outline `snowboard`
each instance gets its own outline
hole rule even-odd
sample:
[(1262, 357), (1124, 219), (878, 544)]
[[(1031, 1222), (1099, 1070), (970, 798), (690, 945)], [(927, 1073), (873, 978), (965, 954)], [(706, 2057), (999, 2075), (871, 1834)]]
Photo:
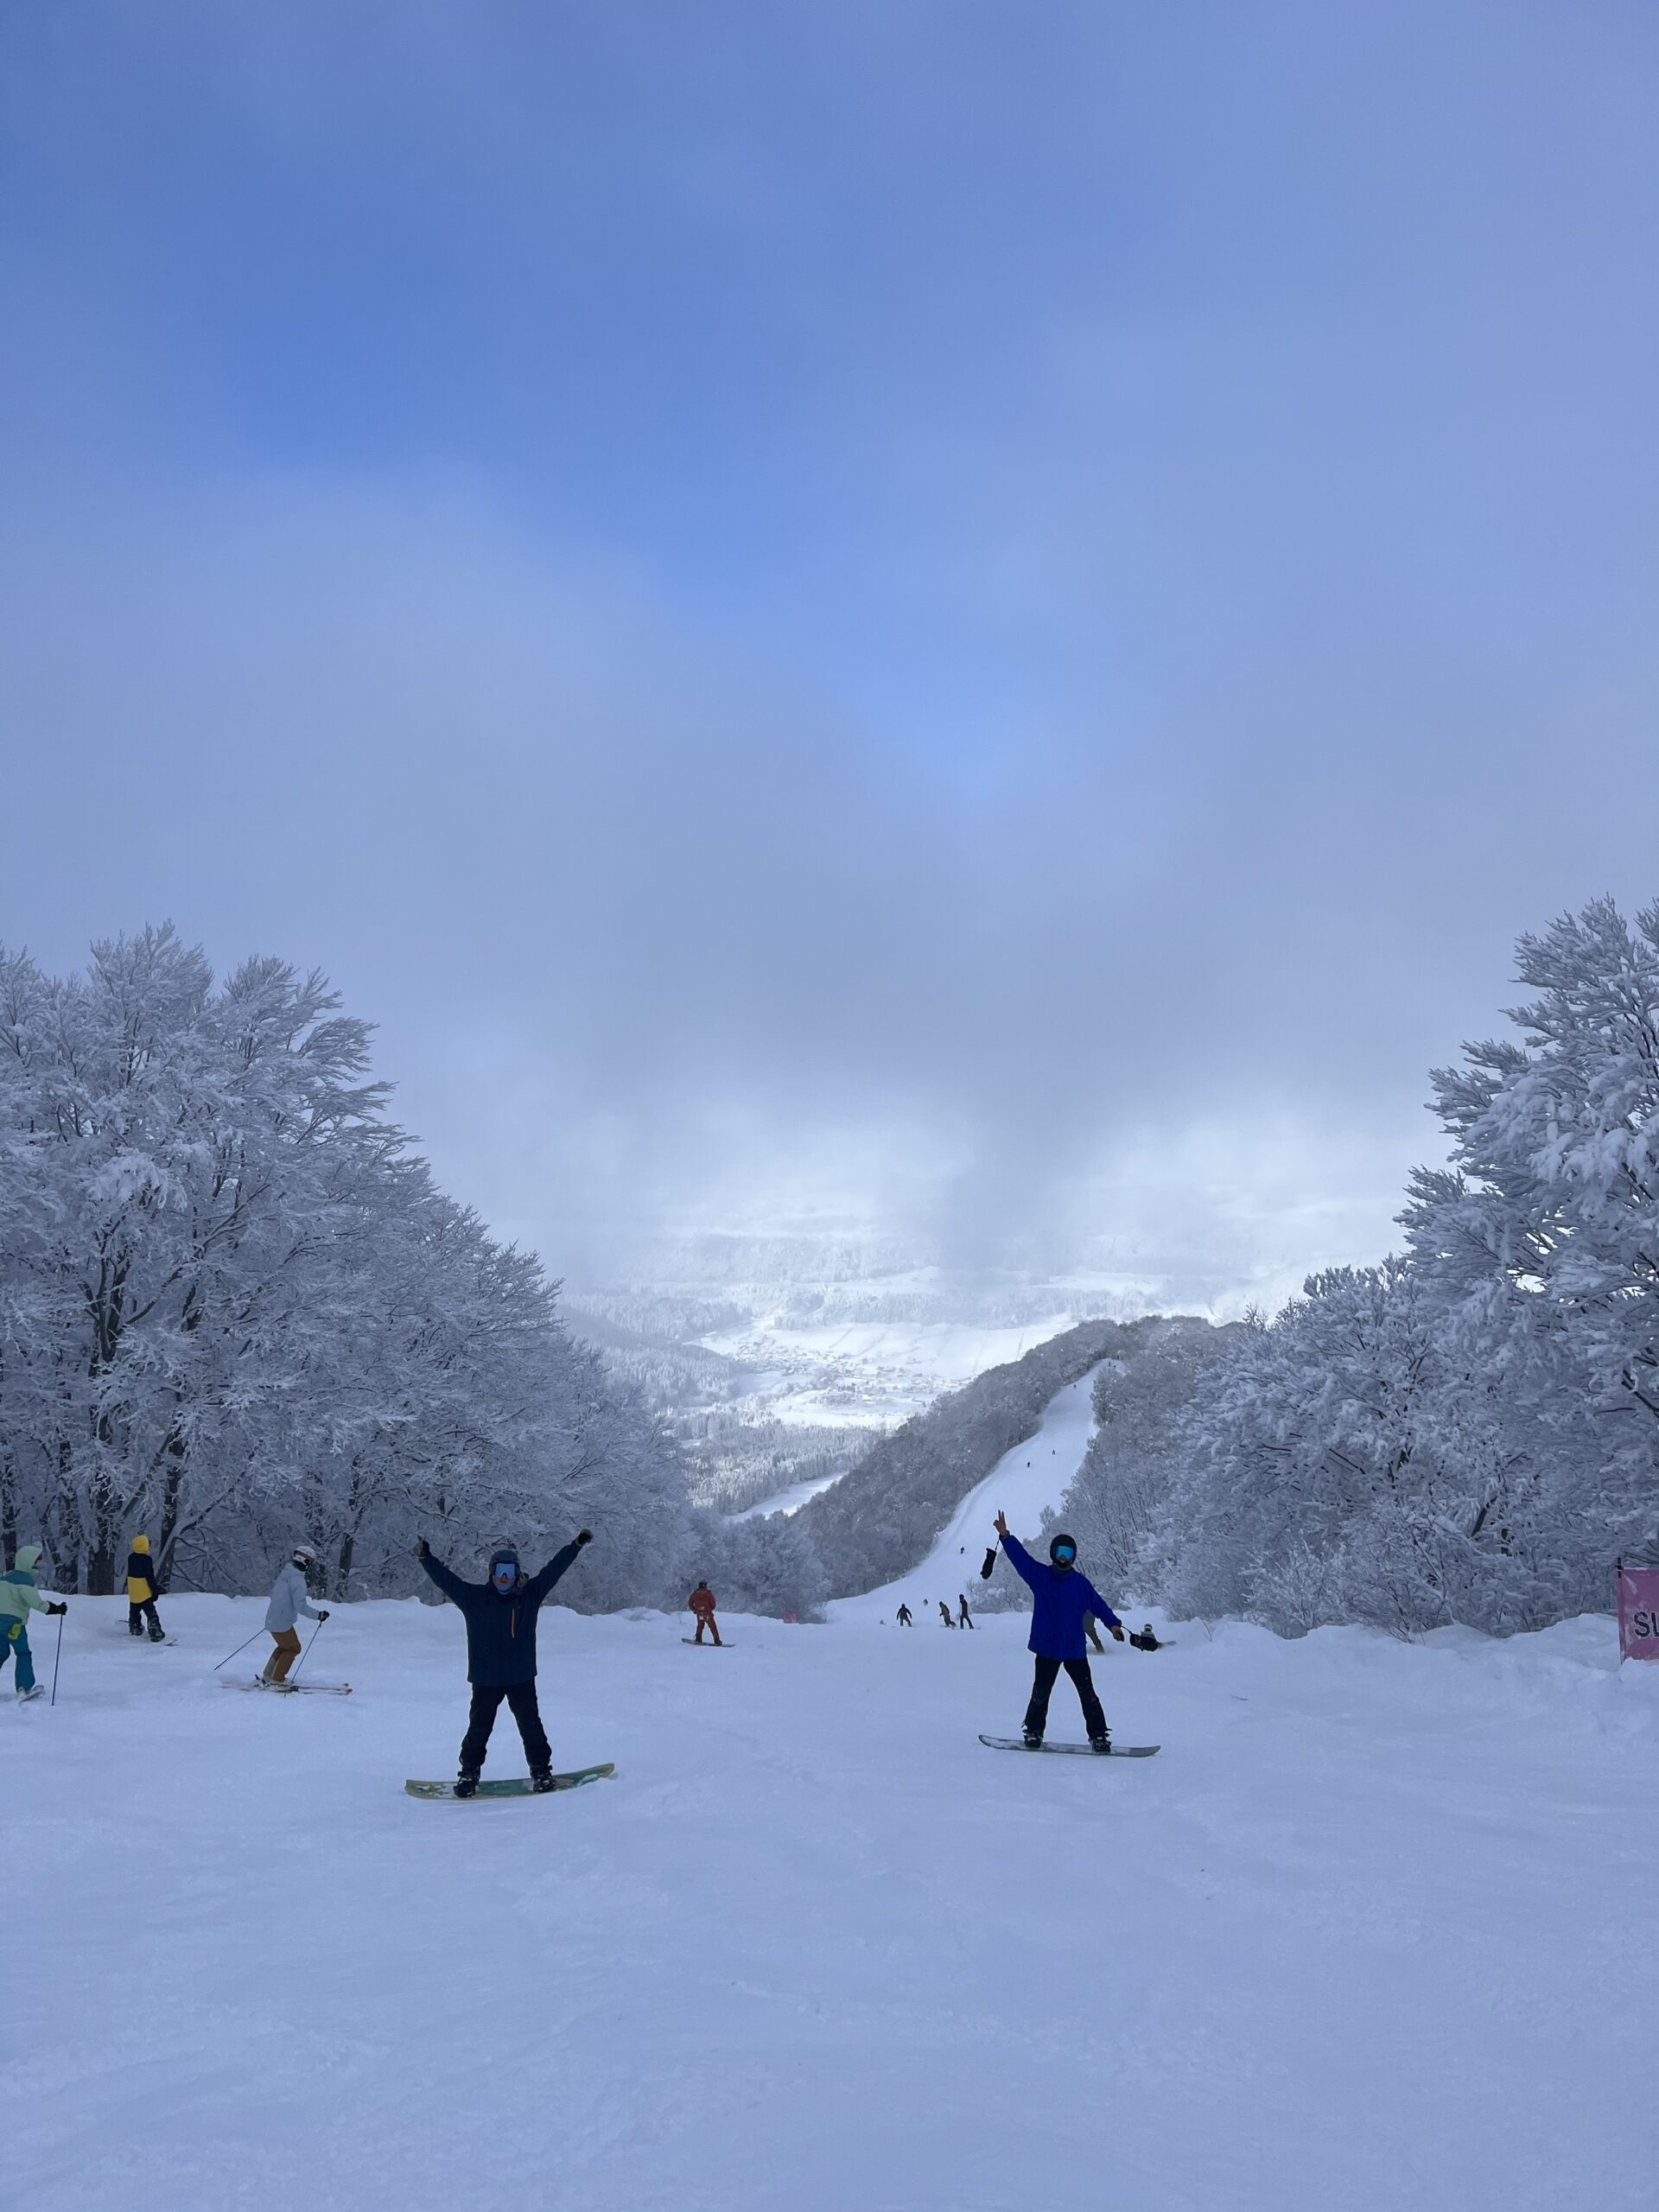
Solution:
[[(1115, 1744), (1109, 1755), (1096, 1753), (1089, 1745), (1045, 1741), (1039, 1748), (1039, 1752), (1100, 1758), (1144, 1758), (1154, 1755), (1161, 1746), (1127, 1746)], [(1001, 1738), (982, 1733), (978, 1739), (988, 1747), (1025, 1751), (1029, 1749), (1021, 1739)]]
[(353, 1694), (352, 1685), (310, 1681), (296, 1683), (269, 1684), (257, 1676), (250, 1679), (221, 1677), (221, 1685), (228, 1689), (266, 1692), (283, 1696), (296, 1694), (328, 1694), (341, 1696)]
[[(555, 1794), (615, 1775), (614, 1763), (608, 1763), (553, 1776), (553, 1792), (535, 1792), (528, 1777), (480, 1781), (474, 1794), (475, 1800)], [(454, 1783), (410, 1779), (404, 1784), (406, 1794), (425, 1800), (457, 1800)]]
[[(718, 1646), (708, 1642), (699, 1648), (717, 1649), (728, 1649), (732, 1648), (729, 1639), (725, 1639)], [(689, 1646), (696, 1646), (696, 1637), (683, 1637), (682, 1642)]]

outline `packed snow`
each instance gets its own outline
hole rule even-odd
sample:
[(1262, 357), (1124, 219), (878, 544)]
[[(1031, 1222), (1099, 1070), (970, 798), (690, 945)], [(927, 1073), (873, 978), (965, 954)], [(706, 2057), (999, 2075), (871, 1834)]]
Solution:
[[(569, 1796), (466, 1805), (409, 1800), (404, 1777), (452, 1776), (465, 1701), (460, 1618), (410, 1599), (344, 1608), (319, 1630), (299, 1677), (352, 1681), (350, 1699), (226, 1694), (212, 1663), (260, 1624), (257, 1603), (200, 1597), (163, 1601), (175, 1648), (130, 1642), (118, 1601), (75, 1600), (66, 1625), (59, 1701), (0, 1709), (8, 1847), (5, 2153), (9, 2198), (41, 2212), (582, 2207), (582, 2212), (999, 2212), (1085, 2202), (1167, 2212), (1652, 2212), (1656, 2066), (1647, 1984), (1659, 1934), (1651, 1812), (1659, 1669), (1618, 1668), (1612, 1624), (1592, 1617), (1503, 1644), (1452, 1631), (1410, 1647), (1355, 1629), (1283, 1643), (1253, 1627), (1179, 1625), (1175, 1648), (1148, 1656), (1112, 1646), (1095, 1670), (1118, 1738), (1164, 1747), (1135, 1764), (988, 1751), (976, 1734), (1016, 1728), (1029, 1680), (1023, 1617), (989, 1618), (978, 1631), (728, 1619), (729, 1651), (686, 1649), (683, 1619), (543, 1614), (542, 1699), (560, 1765), (614, 1759), (617, 1777)], [(523, 1771), (504, 1712), (489, 1773)], [(1061, 1681), (1052, 1732), (1077, 1734), (1075, 1701)], [(35, 1624), (48, 1683), (55, 1624)], [(223, 1670), (248, 1676), (265, 1640)]]

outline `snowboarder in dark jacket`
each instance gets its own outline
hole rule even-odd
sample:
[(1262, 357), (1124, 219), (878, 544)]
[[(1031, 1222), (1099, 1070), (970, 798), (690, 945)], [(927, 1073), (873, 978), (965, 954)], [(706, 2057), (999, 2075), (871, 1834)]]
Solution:
[(1038, 1562), (1010, 1533), (1001, 1511), (995, 1522), (1004, 1552), (1033, 1593), (1033, 1624), (1028, 1646), (1035, 1659), (1033, 1689), (1022, 1728), (1027, 1749), (1041, 1748), (1051, 1694), (1063, 1666), (1077, 1690), (1090, 1745), (1097, 1753), (1110, 1753), (1110, 1734), (1093, 1684), (1084, 1644), (1084, 1620), (1090, 1614), (1103, 1623), (1116, 1641), (1123, 1641), (1122, 1624), (1076, 1566), (1077, 1545), (1071, 1536), (1058, 1532), (1050, 1541), (1050, 1563)]
[(907, 1605), (901, 1603), (896, 1616), (898, 1624), (907, 1627), (912, 1624), (912, 1617)]
[(948, 1604), (944, 1601), (938, 1601), (938, 1608), (944, 1624), (950, 1628), (954, 1628), (956, 1624)]
[(424, 1537), (418, 1541), (415, 1554), (431, 1580), (461, 1612), (466, 1622), (471, 1702), (468, 1726), (461, 1745), (455, 1795), (463, 1798), (474, 1795), (499, 1707), (505, 1698), (518, 1726), (536, 1791), (552, 1789), (550, 1748), (540, 1717), (536, 1690), (537, 1616), (541, 1603), (593, 1537), (584, 1529), (533, 1577), (524, 1577), (516, 1547), (499, 1544), (491, 1554), (487, 1580), (480, 1584), (464, 1581), (432, 1554)]
[(974, 1626), (965, 1595), (959, 1594), (958, 1605), (960, 1609), (958, 1625), (969, 1630)]

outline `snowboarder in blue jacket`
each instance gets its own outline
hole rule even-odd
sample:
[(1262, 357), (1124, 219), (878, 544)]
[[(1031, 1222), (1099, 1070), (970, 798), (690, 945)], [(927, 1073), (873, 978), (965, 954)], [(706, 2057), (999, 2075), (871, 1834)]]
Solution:
[(593, 1536), (584, 1529), (534, 1576), (525, 1577), (515, 1546), (499, 1544), (491, 1554), (486, 1583), (467, 1583), (432, 1554), (424, 1537), (418, 1541), (415, 1554), (429, 1577), (462, 1614), (466, 1623), (471, 1702), (468, 1726), (461, 1745), (456, 1796), (474, 1796), (500, 1702), (506, 1700), (518, 1726), (536, 1792), (552, 1789), (551, 1754), (537, 1704), (536, 1637), (539, 1606)]
[(1052, 1693), (1062, 1666), (1077, 1687), (1090, 1747), (1103, 1755), (1111, 1751), (1109, 1732), (1093, 1684), (1084, 1643), (1084, 1620), (1091, 1615), (1104, 1624), (1116, 1641), (1124, 1641), (1121, 1620), (1077, 1567), (1077, 1546), (1071, 1535), (1058, 1532), (1051, 1539), (1049, 1564), (1039, 1562), (1010, 1534), (1003, 1513), (998, 1512), (995, 1523), (1003, 1550), (1033, 1595), (1033, 1624), (1028, 1646), (1035, 1659), (1034, 1685), (1023, 1725), (1024, 1744), (1032, 1751), (1041, 1747)]

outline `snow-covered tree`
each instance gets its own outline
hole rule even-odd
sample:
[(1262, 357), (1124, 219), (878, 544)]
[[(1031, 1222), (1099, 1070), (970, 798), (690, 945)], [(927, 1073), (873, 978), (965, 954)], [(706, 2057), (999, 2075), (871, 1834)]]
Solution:
[(648, 1410), (561, 1327), (556, 1291), (534, 1256), (501, 1245), (435, 1186), (368, 1075), (368, 1027), (343, 1015), (324, 981), (271, 960), (251, 961), (218, 985), (203, 957), (165, 927), (96, 946), (85, 976), (52, 979), (25, 956), (0, 956), (0, 1541), (43, 1540), (58, 1586), (110, 1591), (130, 1533), (150, 1530), (161, 1581), (232, 1590), (256, 1587), (297, 1534), (318, 1545), (335, 1596), (410, 1588), (409, 1548), (420, 1532), (464, 1562), (503, 1535), (548, 1549), (584, 1522), (597, 1537), (569, 1597), (586, 1606), (677, 1597), (697, 1532), (679, 1451)]

